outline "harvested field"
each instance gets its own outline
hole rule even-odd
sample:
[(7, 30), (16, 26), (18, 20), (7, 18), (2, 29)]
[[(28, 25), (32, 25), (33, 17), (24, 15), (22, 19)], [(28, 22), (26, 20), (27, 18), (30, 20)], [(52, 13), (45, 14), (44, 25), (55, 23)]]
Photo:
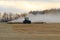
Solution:
[(53, 24), (55, 23), (51, 24), (53, 23), (49, 24), (10, 24), (4, 23), (0, 23), (0, 39), (3, 40), (60, 40), (60, 23), (59, 23)]
[(19, 24), (15, 25), (14, 23), (13, 29), (17, 32), (22, 32), (27, 33), (25, 32), (29, 33), (34, 34), (32, 33), (37, 34), (60, 34), (60, 25), (59, 27), (60, 24), (52, 24), (54, 25), (50, 24), (23, 24), (25, 25), (21, 24)]

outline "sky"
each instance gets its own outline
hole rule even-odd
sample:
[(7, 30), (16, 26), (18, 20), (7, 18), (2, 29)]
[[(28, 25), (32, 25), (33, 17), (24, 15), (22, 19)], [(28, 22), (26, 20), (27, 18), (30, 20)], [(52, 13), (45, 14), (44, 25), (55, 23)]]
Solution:
[(60, 8), (60, 0), (0, 0), (0, 6), (7, 7), (11, 8), (9, 7), (13, 8), (20, 9), (27, 11), (27, 12), (33, 10), (42, 10), (54, 8)]

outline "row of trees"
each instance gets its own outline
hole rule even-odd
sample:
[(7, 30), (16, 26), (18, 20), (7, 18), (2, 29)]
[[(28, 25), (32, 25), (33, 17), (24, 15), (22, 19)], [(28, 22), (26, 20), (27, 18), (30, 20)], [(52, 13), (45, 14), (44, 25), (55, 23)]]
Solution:
[(2, 13), (0, 13), (1, 17), (0, 15), (0, 21), (2, 22), (6, 22), (19, 18), (19, 15), (17, 14), (7, 13), (3, 13), (3, 16)]
[(18, 19), (18, 18), (27, 16), (27, 14), (26, 13), (22, 14), (14, 13), (0, 13), (0, 22), (6, 22)]
[(28, 12), (34, 14), (32, 15), (41, 14), (45, 14), (41, 11), (32, 11)]
[(49, 13), (53, 13), (60, 12), (60, 9), (54, 9), (56, 8), (52, 9), (48, 9), (40, 11), (32, 11), (28, 12), (31, 13), (35, 15), (38, 14), (42, 14)]

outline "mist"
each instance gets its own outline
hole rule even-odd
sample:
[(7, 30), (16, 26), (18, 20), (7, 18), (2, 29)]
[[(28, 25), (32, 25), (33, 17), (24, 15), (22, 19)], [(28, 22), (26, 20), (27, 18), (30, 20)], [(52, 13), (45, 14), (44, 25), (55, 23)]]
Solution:
[[(56, 14), (51, 13), (49, 14), (39, 14), (33, 15), (35, 14), (29, 14), (28, 16), (30, 21), (31, 20), (33, 22), (40, 22), (53, 23), (60, 23), (60, 13), (56, 13)], [(19, 18), (19, 19), (11, 21), (12, 22), (23, 22), (24, 18)]]
[(40, 14), (34, 15), (30, 14), (29, 17), (32, 22), (44, 22), (51, 23), (49, 22), (55, 23), (53, 22), (57, 23), (60, 22), (60, 14), (42, 14), (38, 15)]

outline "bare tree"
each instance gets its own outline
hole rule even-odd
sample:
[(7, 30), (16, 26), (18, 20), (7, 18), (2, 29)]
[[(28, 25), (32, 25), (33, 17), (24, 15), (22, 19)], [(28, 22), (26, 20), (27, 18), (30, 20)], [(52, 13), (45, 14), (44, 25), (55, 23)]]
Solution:
[(26, 17), (27, 15), (27, 13), (25, 13), (20, 15), (23, 17)]
[(8, 22), (8, 15), (5, 11), (2, 18), (3, 23), (4, 22)]
[(11, 17), (13, 16), (12, 13), (9, 13), (9, 20), (10, 22), (13, 18)]

